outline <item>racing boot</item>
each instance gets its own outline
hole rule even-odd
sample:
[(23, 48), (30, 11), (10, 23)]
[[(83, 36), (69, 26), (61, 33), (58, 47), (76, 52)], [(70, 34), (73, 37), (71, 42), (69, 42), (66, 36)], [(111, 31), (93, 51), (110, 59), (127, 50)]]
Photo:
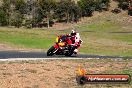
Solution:
[(74, 52), (74, 54), (77, 54), (78, 53), (78, 49), (75, 49)]

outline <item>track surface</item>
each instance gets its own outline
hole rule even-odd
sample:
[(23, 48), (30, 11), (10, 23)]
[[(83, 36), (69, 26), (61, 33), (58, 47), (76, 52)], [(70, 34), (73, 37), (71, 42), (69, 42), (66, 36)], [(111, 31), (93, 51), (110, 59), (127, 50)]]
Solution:
[[(24, 52), (10, 51), (0, 51), (0, 59), (4, 59), (17, 58), (66, 58), (66, 57), (62, 55), (58, 56), (55, 55), (51, 57), (46, 56), (46, 53), (44, 52)], [(81, 54), (77, 55), (74, 55), (69, 58), (110, 58), (114, 59), (119, 58), (132, 59), (132, 57), (125, 57), (111, 56), (104, 56), (90, 55)]]

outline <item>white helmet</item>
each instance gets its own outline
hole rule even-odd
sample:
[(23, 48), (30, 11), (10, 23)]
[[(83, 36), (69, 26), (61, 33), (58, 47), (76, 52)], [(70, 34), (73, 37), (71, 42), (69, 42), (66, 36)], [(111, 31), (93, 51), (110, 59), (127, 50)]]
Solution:
[(72, 30), (72, 33), (76, 33), (76, 31), (74, 30)]
[(74, 30), (72, 30), (71, 33), (71, 35), (76, 35), (76, 31)]

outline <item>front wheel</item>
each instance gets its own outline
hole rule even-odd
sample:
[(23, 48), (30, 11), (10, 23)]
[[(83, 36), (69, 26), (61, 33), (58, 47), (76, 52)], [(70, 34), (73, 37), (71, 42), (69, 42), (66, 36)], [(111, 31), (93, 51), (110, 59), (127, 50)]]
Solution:
[(54, 54), (55, 49), (53, 45), (47, 52), (47, 56), (51, 56), (54, 55)]

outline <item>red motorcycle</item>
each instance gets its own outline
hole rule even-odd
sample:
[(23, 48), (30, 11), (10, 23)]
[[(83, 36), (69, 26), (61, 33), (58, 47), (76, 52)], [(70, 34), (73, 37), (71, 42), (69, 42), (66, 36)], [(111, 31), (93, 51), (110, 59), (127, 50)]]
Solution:
[(70, 38), (71, 37), (69, 37), (65, 35), (61, 35), (63, 36), (58, 36), (56, 39), (55, 45), (50, 48), (47, 52), (47, 56), (51, 56), (55, 54), (57, 55), (61, 55), (70, 56), (75, 53), (74, 50), (78, 47), (76, 46), (72, 46), (72, 42)]

